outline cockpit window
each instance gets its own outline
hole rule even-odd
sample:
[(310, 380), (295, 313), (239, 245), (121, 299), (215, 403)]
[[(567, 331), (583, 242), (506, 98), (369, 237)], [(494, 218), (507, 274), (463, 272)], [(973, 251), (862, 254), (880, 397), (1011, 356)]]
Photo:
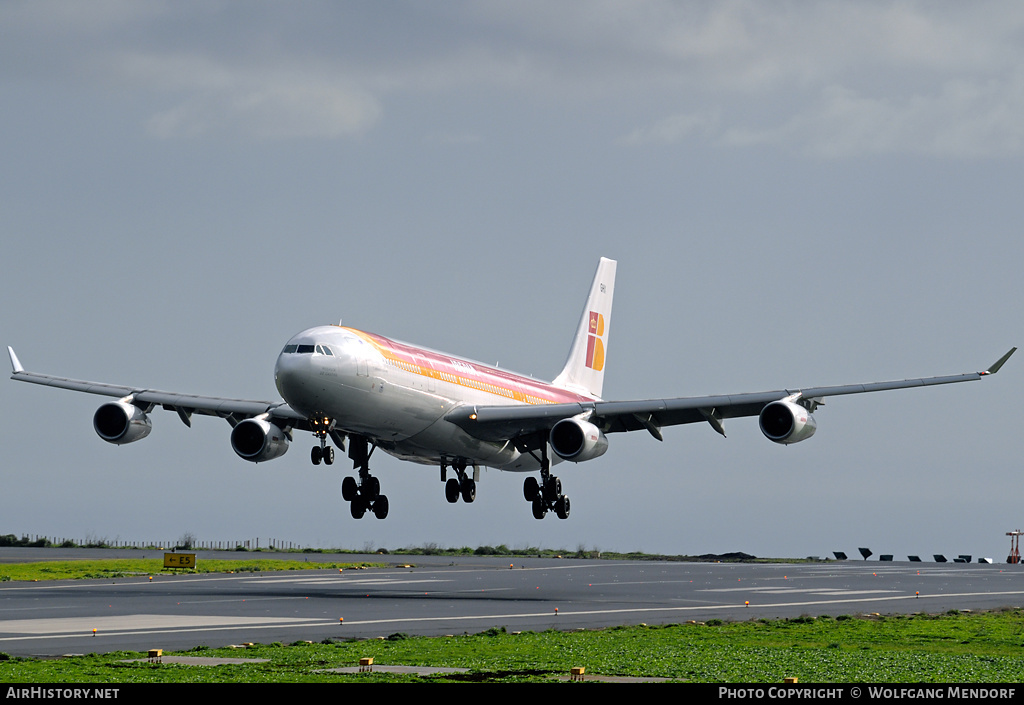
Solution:
[(315, 345), (309, 344), (289, 344), (283, 349), (283, 353), (311, 354), (316, 353), (328, 356), (334, 356), (332, 349), (328, 346), (319, 344)]

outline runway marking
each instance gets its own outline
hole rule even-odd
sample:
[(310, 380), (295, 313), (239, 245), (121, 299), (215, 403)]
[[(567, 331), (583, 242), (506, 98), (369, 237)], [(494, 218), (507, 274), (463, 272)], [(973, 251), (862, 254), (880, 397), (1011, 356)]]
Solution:
[(244, 581), (256, 576), (256, 574), (192, 574), (172, 575), (155, 573), (155, 580), (145, 577), (137, 576), (95, 579), (91, 578), (54, 580), (11, 585), (0, 587), (0, 592), (34, 590), (94, 590), (105, 587), (146, 586), (168, 588), (205, 582)]
[(313, 585), (326, 584), (337, 586), (356, 586), (397, 585), (431, 583), (447, 583), (456, 581), (437, 578), (407, 579), (402, 579), (382, 577), (356, 579), (352, 580), (330, 576), (320, 576), (316, 577), (262, 578), (249, 579), (247, 583), (265, 584), (269, 583), (278, 584), (282, 582)]
[[(684, 584), (689, 585), (696, 581), (692, 579), (684, 579), (665, 580), (660, 579), (658, 580), (620, 581), (590, 582), (588, 584), (595, 586), (620, 586), (662, 584)], [(584, 578), (575, 578), (574, 580), (582, 582)], [(763, 578), (757, 578), (757, 580), (763, 580)]]
[(733, 592), (777, 594), (805, 593), (840, 596), (845, 595), (862, 595), (899, 593), (901, 590), (848, 590), (841, 588), (792, 588), (768, 586), (739, 588), (714, 588), (698, 589), (694, 592)]
[(287, 623), (292, 625), (307, 622), (317, 623), (323, 620), (263, 617), (259, 618), (251, 617), (168, 615), (152, 614), (64, 618), (50, 618), (0, 621), (0, 633), (13, 633), (43, 635), (91, 635), (93, 628), (102, 633), (136, 633), (169, 627), (194, 627), (216, 625), (216, 628), (232, 628), (242, 626), (263, 626)]
[(253, 602), (269, 601), (273, 602), (284, 601), (301, 601), (309, 599), (305, 596), (298, 595), (294, 596), (267, 597), (255, 597), (240, 595), (235, 597), (225, 598), (186, 600), (177, 600), (174, 604), (181, 605), (230, 603), (234, 604), (242, 602), (248, 603)]

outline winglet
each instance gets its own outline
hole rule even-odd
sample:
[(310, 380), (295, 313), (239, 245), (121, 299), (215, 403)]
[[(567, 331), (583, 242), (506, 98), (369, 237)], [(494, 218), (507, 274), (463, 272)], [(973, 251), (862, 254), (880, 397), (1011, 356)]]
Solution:
[(8, 346), (9, 355), (14, 373), (24, 372), (24, 369), (12, 347)]
[(1016, 350), (1018, 348), (1013, 347), (995, 363), (986, 370), (980, 373), (982, 375), (986, 375), (995, 374), (1004, 364)]

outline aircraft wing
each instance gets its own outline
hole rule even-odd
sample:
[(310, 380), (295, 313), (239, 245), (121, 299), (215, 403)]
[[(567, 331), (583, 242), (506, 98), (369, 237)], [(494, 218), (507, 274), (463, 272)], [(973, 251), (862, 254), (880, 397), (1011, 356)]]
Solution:
[(977, 380), (997, 372), (1017, 348), (1013, 348), (985, 371), (954, 375), (862, 384), (799, 388), (728, 395), (628, 401), (601, 401), (523, 406), (462, 406), (449, 412), (445, 418), (480, 440), (494, 442), (510, 439), (523, 439), (523, 447), (535, 447), (526, 439), (549, 430), (560, 420), (582, 415), (606, 433), (645, 430), (661, 441), (660, 428), (668, 426), (706, 421), (724, 436), (723, 420), (730, 418), (758, 415), (767, 404), (795, 396), (813, 408), (822, 403), (825, 397), (947, 384)]
[(233, 425), (244, 419), (266, 414), (272, 419), (278, 419), (285, 425), (306, 430), (307, 419), (296, 412), (283, 402), (248, 400), (192, 395), (126, 386), (72, 379), (25, 371), (12, 348), (8, 347), (13, 370), (11, 379), (63, 389), (119, 398), (131, 397), (132, 404), (158, 406), (167, 410), (176, 411), (183, 422), (190, 426), (190, 415), (195, 414), (225, 418)]

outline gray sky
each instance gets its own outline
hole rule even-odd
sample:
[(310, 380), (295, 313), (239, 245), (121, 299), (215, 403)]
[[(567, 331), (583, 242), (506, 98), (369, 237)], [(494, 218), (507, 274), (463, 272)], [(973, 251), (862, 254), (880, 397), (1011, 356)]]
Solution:
[[(0, 5), (0, 295), (0, 331), (30, 371), (192, 393), (272, 400), (275, 356), (292, 333), (334, 321), (551, 379), (560, 369), (599, 255), (620, 261), (604, 395), (613, 399), (714, 394), (979, 371), (1022, 340), (1020, 206), (1024, 144), (1024, 8), (1017, 3), (513, 2), (7, 2)], [(447, 505), (437, 470), (374, 454), (372, 466), (391, 502), (389, 518), (352, 520), (338, 490), (347, 465), (312, 467), (305, 433), (283, 458), (254, 467), (233, 455), (224, 421), (198, 418), (189, 430), (171, 413), (155, 411), (151, 437), (123, 448), (102, 443), (90, 425), (101, 398), (2, 381), (0, 532), (138, 540), (272, 538), (322, 546), (483, 545), (805, 556), (869, 546), (877, 553), (970, 553), (1006, 559), (1006, 531), (1020, 527), (1021, 398), (1024, 359), (1014, 359), (993, 379), (962, 385), (827, 400), (814, 439), (787, 448), (768, 442), (752, 418), (728, 421), (726, 440), (704, 425), (666, 429), (664, 444), (643, 433), (613, 436), (605, 457), (556, 471), (573, 503), (571, 519), (535, 521), (522, 497), (522, 476), (485, 470), (474, 505)]]

